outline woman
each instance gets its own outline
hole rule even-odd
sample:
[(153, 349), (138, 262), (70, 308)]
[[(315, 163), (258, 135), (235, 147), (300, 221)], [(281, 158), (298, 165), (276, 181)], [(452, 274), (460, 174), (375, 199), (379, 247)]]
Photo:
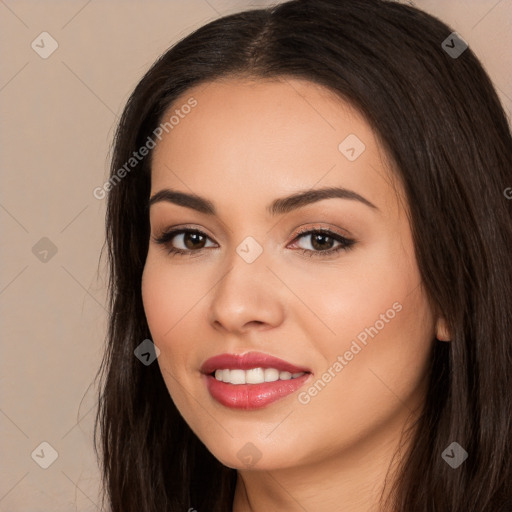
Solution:
[(379, 0), (294, 0), (271, 8), (230, 15), (203, 26), (167, 51), (142, 78), (127, 104), (118, 129), (108, 189), (107, 239), (110, 268), (110, 321), (98, 415), (106, 496), (112, 511), (296, 511), (491, 512), (512, 510), (511, 423), (512, 203), (505, 192), (512, 184), (512, 149), (510, 129), (492, 84), (468, 45), (444, 23), (412, 7)]

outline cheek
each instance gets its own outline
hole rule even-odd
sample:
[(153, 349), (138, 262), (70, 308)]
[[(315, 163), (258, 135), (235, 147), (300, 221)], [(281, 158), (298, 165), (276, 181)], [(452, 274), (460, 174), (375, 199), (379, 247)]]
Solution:
[(416, 310), (405, 305), (414, 298), (414, 291), (420, 281), (420, 276), (415, 266), (410, 263), (406, 254), (401, 260), (392, 257), (392, 252), (388, 250), (377, 253), (361, 253), (348, 257), (335, 267), (331, 266), (318, 267), (314, 272), (308, 271), (297, 273), (293, 269), (283, 270), (284, 281), (294, 283), (293, 293), (302, 300), (290, 309), (293, 318), (315, 341), (318, 350), (332, 358), (334, 354), (340, 354), (349, 349), (352, 341), (358, 338), (363, 344), (375, 336), (380, 338), (393, 331), (408, 315), (423, 314), (421, 309)]
[(159, 271), (158, 267), (150, 262), (148, 258), (143, 274), (141, 288), (143, 304), (149, 328), (156, 343), (173, 324), (173, 319), (175, 308), (175, 294), (172, 293), (171, 282), (165, 271)]
[(207, 315), (206, 307), (208, 293), (212, 286), (211, 276), (206, 274), (208, 269), (201, 265), (172, 263), (158, 255), (152, 254), (150, 250), (143, 273), (141, 287), (142, 297), (146, 318), (153, 342), (160, 350), (158, 362), (168, 389), (179, 408), (183, 401), (183, 386), (190, 389), (197, 385), (203, 340), (207, 339), (204, 328)]
[(192, 307), (197, 301), (197, 289), (185, 285), (186, 277), (170, 265), (148, 258), (142, 278), (142, 296), (145, 313), (152, 340), (161, 352), (157, 360), (164, 380), (174, 402), (179, 408), (183, 399), (180, 386), (177, 382), (183, 383), (191, 377), (190, 368), (190, 346), (189, 340), (190, 332), (186, 333), (192, 326), (188, 323), (193, 315)]
[[(417, 390), (425, 374), (433, 341), (434, 331), (433, 319), (411, 247), (406, 251), (401, 243), (374, 252), (341, 270), (335, 280), (327, 268), (324, 275), (318, 272), (303, 279), (300, 292), (311, 301), (307, 303), (315, 311), (317, 318), (309, 315), (307, 320), (300, 318), (303, 328), (311, 332), (314, 323), (321, 328), (318, 317), (332, 332), (314, 337), (317, 351), (321, 354), (323, 365), (317, 378), (331, 382), (324, 387), (321, 382), (318, 387), (323, 390), (314, 407), (318, 413), (325, 407), (343, 397), (344, 410), (350, 410), (359, 421), (366, 418), (371, 425), (371, 418), (380, 413), (383, 417), (390, 413), (396, 405), (407, 401)], [(330, 370), (337, 376), (332, 378), (322, 372)], [(335, 367), (340, 355), (344, 360)]]
[[(326, 454), (336, 446), (349, 446), (363, 439), (382, 434), (397, 425), (422, 401), (423, 388), (432, 344), (430, 324), (431, 319), (429, 310), (419, 290), (401, 300), (402, 309), (386, 322), (375, 324), (375, 318), (368, 316), (368, 321), (360, 325), (351, 325), (350, 331), (366, 333), (366, 342), (362, 343), (354, 336), (340, 336), (335, 344), (321, 347), (327, 364), (316, 374), (316, 379), (302, 396), (303, 414), (307, 416), (311, 431), (336, 432), (325, 447)], [(374, 313), (381, 313), (381, 304), (377, 302), (378, 307), (372, 306)], [(303, 417), (296, 415), (298, 429)], [(383, 314), (388, 304), (384, 301), (384, 305)]]
[(182, 415), (191, 409), (184, 388), (191, 389), (195, 383), (197, 370), (192, 364), (190, 339), (193, 321), (194, 305), (198, 306), (198, 302), (201, 295), (197, 287), (190, 286), (189, 276), (183, 271), (148, 255), (142, 278), (141, 290), (143, 303), (147, 321), (153, 343), (161, 350), (157, 361), (167, 388), (175, 404)]
[(197, 274), (180, 266), (175, 266), (148, 255), (142, 278), (141, 290), (143, 303), (147, 321), (155, 343), (171, 340), (174, 330), (194, 312), (190, 311), (205, 293), (201, 284), (205, 282)]

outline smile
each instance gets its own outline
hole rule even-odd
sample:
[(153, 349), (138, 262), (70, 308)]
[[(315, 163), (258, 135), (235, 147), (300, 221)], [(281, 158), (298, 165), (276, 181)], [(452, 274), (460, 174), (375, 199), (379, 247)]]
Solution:
[(306, 368), (296, 366), (288, 362), (263, 353), (252, 352), (243, 355), (235, 354), (222, 354), (208, 359), (201, 368), (206, 386), (212, 398), (222, 405), (230, 408), (250, 410), (262, 408), (294, 392), (304, 385), (311, 375), (311, 371)]
[(258, 384), (266, 382), (274, 382), (279, 380), (284, 381), (294, 379), (304, 375), (304, 372), (291, 373), (286, 371), (280, 371), (275, 368), (260, 368), (249, 369), (251, 370), (233, 369), (217, 369), (214, 374), (214, 377), (219, 381), (235, 385), (248, 384)]

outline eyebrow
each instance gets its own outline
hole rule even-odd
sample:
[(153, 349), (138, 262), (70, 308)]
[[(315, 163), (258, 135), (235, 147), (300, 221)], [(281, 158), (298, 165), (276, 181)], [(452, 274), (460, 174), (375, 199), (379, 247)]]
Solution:
[[(308, 190), (295, 193), (286, 197), (275, 199), (266, 209), (272, 216), (285, 214), (308, 205), (325, 199), (338, 198), (357, 201), (375, 210), (380, 211), (378, 207), (362, 196), (351, 190), (339, 187), (329, 187), (325, 188)], [(207, 215), (217, 215), (214, 204), (210, 201), (195, 194), (190, 194), (166, 188), (159, 191), (152, 196), (149, 201), (149, 207), (154, 204), (160, 202), (167, 202), (192, 209)]]

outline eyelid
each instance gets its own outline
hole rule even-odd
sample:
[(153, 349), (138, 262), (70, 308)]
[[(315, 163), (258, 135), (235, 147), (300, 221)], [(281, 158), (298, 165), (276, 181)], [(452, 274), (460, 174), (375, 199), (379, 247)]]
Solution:
[(306, 227), (299, 227), (295, 234), (295, 238), (306, 233), (314, 232), (318, 231), (331, 232), (337, 235), (342, 238), (347, 239), (354, 239), (354, 237), (346, 230), (340, 228), (336, 228), (331, 226), (327, 227), (324, 225), (319, 225), (318, 224), (309, 225)]
[[(343, 250), (348, 250), (358, 242), (353, 237), (340, 233), (336, 228), (314, 225), (305, 227), (301, 227), (295, 232), (291, 241), (287, 246), (306, 236), (315, 233), (323, 233), (340, 244), (338, 247), (329, 249), (324, 251), (317, 251), (301, 248), (295, 249), (304, 254), (308, 253), (311, 256), (322, 256), (326, 257), (331, 256)], [(216, 244), (217, 244), (210, 235), (206, 233), (202, 230), (192, 225), (179, 225), (174, 227), (163, 229), (159, 236), (152, 236), (152, 240), (156, 243), (164, 246), (168, 245), (172, 239), (185, 233), (197, 233), (205, 237)], [(179, 255), (197, 256), (202, 253), (204, 249), (210, 249), (213, 247), (203, 247), (196, 250), (180, 249), (173, 247), (168, 250), (168, 254)]]
[(212, 240), (214, 240), (212, 236), (208, 234), (204, 228), (200, 228), (195, 225), (183, 224), (185, 225), (178, 225), (170, 227), (165, 227), (161, 229), (157, 230), (158, 234), (154, 235), (151, 237), (155, 242), (160, 238), (172, 233), (176, 236), (182, 232), (196, 232), (201, 234), (207, 237)]
[(315, 233), (321, 233), (335, 241), (339, 244), (337, 247), (329, 249), (325, 251), (314, 251), (307, 249), (299, 248), (298, 250), (305, 254), (309, 254), (309, 256), (318, 256), (326, 258), (335, 255), (339, 252), (349, 250), (359, 242), (354, 237), (345, 235), (340, 233), (335, 229), (318, 226), (319, 227), (311, 226), (313, 227), (302, 228), (297, 232), (293, 240), (294, 243), (302, 238), (309, 236)]
[[(315, 231), (330, 231), (345, 239), (354, 238), (350, 233), (345, 230), (341, 230), (340, 228), (336, 228), (313, 224), (306, 227), (298, 227), (293, 236), (292, 241), (296, 239), (298, 236)], [(199, 228), (191, 224), (186, 224), (160, 229), (160, 235), (151, 237), (154, 239), (153, 240), (171, 232), (186, 231), (191, 231), (198, 232), (208, 237), (213, 240), (212, 236), (208, 234), (204, 228)]]

